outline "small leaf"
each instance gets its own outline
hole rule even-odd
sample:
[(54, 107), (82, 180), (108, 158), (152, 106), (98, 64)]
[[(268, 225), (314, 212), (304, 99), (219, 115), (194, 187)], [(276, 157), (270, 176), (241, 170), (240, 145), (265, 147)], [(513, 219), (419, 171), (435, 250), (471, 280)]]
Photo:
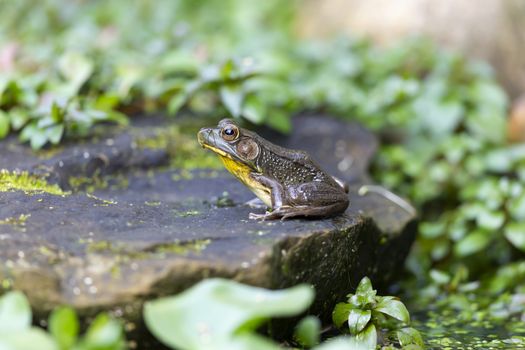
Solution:
[(261, 124), (265, 119), (266, 115), (266, 109), (264, 104), (257, 96), (252, 94), (252, 95), (247, 96), (244, 102), (242, 113), (242, 116), (246, 119), (256, 124)]
[(313, 347), (319, 343), (320, 333), (321, 324), (318, 318), (314, 316), (307, 316), (300, 321), (296, 328), (294, 336), (297, 341), (304, 347)]
[(231, 114), (232, 116), (236, 117), (240, 117), (241, 113), (242, 104), (244, 97), (244, 93), (241, 84), (237, 83), (228, 83), (220, 87), (220, 94), (222, 102), (227, 109)]
[(377, 334), (376, 327), (373, 325), (375, 324), (371, 324), (367, 327), (355, 337), (359, 346), (363, 346), (366, 349), (375, 349), (377, 345)]
[(29, 112), (20, 108), (14, 108), (9, 111), (9, 115), (11, 123), (11, 127), (15, 130), (19, 130), (28, 122), (30, 118), (28, 113)]
[(365, 276), (366, 277), (363, 277), (358, 286), (356, 290), (356, 294), (360, 294), (364, 295), (374, 290), (373, 289), (371, 282), (369, 278)]
[(390, 300), (379, 302), (374, 310), (390, 316), (397, 319), (402, 322), (408, 324), (410, 321), (410, 317), (408, 311), (405, 306), (401, 301), (393, 299), (395, 300)]
[(332, 320), (336, 327), (340, 328), (344, 323), (348, 321), (348, 317), (351, 309), (352, 309), (352, 305), (351, 305), (347, 303), (338, 303), (335, 307), (332, 313)]
[(507, 240), (515, 247), (520, 250), (525, 252), (525, 223), (521, 222), (516, 222), (514, 223), (510, 223), (506, 225), (505, 229), (504, 234)]
[(77, 93), (80, 88), (89, 78), (92, 74), (94, 69), (94, 62), (78, 52), (67, 52), (60, 57), (58, 65), (59, 70), (62, 75), (69, 83), (70, 89), (69, 93), (73, 95)]
[(115, 320), (111, 318), (107, 314), (103, 313), (98, 315), (89, 327), (83, 340), (88, 348), (116, 349), (120, 349), (119, 345), (123, 343), (123, 330), (121, 324)]
[(32, 135), (30, 141), (31, 148), (35, 150), (40, 149), (46, 144), (48, 140), (45, 129), (40, 129), (36, 128), (36, 129)]
[(0, 334), (7, 334), (26, 330), (30, 328), (32, 317), (31, 309), (27, 298), (20, 292), (15, 292), (9, 292), (0, 298)]
[(70, 349), (76, 342), (79, 330), (79, 322), (75, 311), (69, 307), (62, 307), (53, 311), (49, 320), (49, 331), (62, 349)]
[(491, 234), (484, 230), (478, 229), (468, 235), (455, 244), (454, 249), (455, 253), (459, 256), (465, 256), (473, 254), (485, 249), (490, 242), (492, 238)]
[(348, 323), (350, 332), (353, 336), (357, 334), (363, 330), (371, 319), (371, 310), (365, 310), (353, 309), (349, 311), (348, 319)]
[(177, 93), (169, 100), (167, 108), (170, 115), (176, 115), (179, 111), (186, 103), (188, 99), (188, 97), (184, 92), (180, 92), (178, 93)]
[(403, 328), (397, 331), (397, 335), (400, 345), (404, 347), (410, 345), (416, 345), (420, 347), (422, 349), (425, 345), (423, 340), (420, 334), (416, 329), (409, 327), (405, 328)]
[(8, 115), (4, 111), (0, 110), (0, 139), (2, 139), (6, 137), (9, 133), (10, 129), (10, 120)]
[(446, 273), (442, 271), (436, 269), (432, 269), (429, 274), (433, 282), (434, 282), (439, 285), (445, 285), (449, 283), (450, 283), (451, 277)]

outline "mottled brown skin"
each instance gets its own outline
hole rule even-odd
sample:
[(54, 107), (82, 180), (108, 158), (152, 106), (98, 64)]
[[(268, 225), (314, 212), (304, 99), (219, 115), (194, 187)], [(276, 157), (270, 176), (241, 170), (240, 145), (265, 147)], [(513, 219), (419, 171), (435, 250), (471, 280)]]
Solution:
[(306, 152), (287, 149), (271, 143), (253, 132), (239, 127), (231, 120), (222, 119), (216, 128), (204, 128), (199, 131), (198, 138), (200, 144), (218, 154), (227, 169), (257, 195), (271, 210), (263, 214), (250, 214), (250, 219), (285, 219), (295, 217), (325, 217), (337, 215), (345, 211), (349, 204), (346, 186), (339, 180), (331, 176), (321, 169), (310, 157)]

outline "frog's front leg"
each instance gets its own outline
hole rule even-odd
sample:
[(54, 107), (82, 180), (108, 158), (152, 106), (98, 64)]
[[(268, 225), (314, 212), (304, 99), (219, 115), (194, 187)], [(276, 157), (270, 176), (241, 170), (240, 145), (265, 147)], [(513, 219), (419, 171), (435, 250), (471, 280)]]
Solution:
[(249, 218), (257, 220), (274, 219), (280, 218), (283, 215), (278, 215), (277, 213), (283, 206), (284, 197), (286, 193), (283, 187), (280, 183), (273, 179), (268, 177), (261, 174), (256, 174), (254, 173), (250, 175), (253, 179), (261, 184), (266, 187), (270, 189), (271, 207), (272, 211), (268, 211), (264, 214), (249, 213)]

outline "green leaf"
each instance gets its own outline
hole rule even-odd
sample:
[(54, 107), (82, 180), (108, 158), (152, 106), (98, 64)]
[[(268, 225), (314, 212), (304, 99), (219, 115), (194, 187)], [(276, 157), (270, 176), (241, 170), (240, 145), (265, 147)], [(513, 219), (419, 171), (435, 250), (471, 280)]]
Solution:
[(20, 108), (14, 108), (9, 111), (9, 115), (11, 123), (11, 127), (15, 130), (19, 130), (29, 121), (30, 117), (28, 111), (24, 110)]
[(251, 94), (252, 95), (248, 95), (244, 101), (242, 113), (242, 116), (246, 119), (256, 124), (260, 124), (265, 120), (266, 114), (266, 107), (262, 101), (255, 95)]
[(470, 255), (478, 252), (486, 248), (492, 239), (492, 235), (488, 232), (481, 229), (477, 229), (456, 243), (454, 247), (454, 251), (458, 256), (462, 257)]
[(0, 337), (0, 350), (6, 350), (59, 350), (58, 346), (49, 335), (42, 330), (34, 327), (19, 332), (2, 334)]
[(79, 323), (78, 318), (74, 310), (69, 307), (60, 307), (52, 312), (49, 319), (49, 330), (60, 347), (64, 349), (70, 349), (76, 342), (79, 331)]
[(348, 317), (350, 312), (353, 306), (347, 303), (338, 303), (335, 307), (332, 313), (332, 319), (334, 324), (339, 328), (345, 323), (348, 321)]
[(517, 221), (524, 221), (525, 219), (525, 192), (524, 192), (516, 198), (511, 198), (508, 203), (508, 209), (512, 218)]
[(48, 139), (45, 129), (39, 129), (37, 128), (31, 137), (30, 142), (31, 147), (35, 150), (40, 149), (47, 143)]
[(363, 277), (358, 286), (355, 294), (360, 295), (365, 295), (373, 291), (372, 283), (371, 282), (369, 278), (365, 276), (366, 277)]
[(373, 348), (368, 347), (368, 344), (358, 342), (355, 337), (350, 337), (340, 336), (333, 338), (329, 339), (319, 346), (312, 349), (315, 350), (375, 350), (375, 347)]
[(243, 285), (230, 280), (214, 278), (205, 280), (177, 296), (160, 299), (146, 303), (144, 310), (144, 316), (147, 327), (157, 338), (165, 344), (174, 348), (191, 349), (207, 348), (211, 344), (229, 341), (238, 335), (252, 332), (260, 323), (269, 318), (296, 315), (302, 312), (309, 306), (313, 299), (313, 290), (308, 286), (303, 285), (283, 290), (275, 291)]
[(504, 232), (506, 239), (515, 247), (520, 250), (525, 252), (525, 222), (516, 222), (514, 223), (510, 223), (506, 225)]
[(62, 124), (58, 124), (60, 125), (55, 125), (50, 127), (46, 129), (46, 136), (52, 144), (57, 144), (61, 141), (64, 131), (64, 125)]
[(294, 338), (303, 346), (309, 348), (314, 346), (319, 343), (320, 333), (321, 324), (318, 318), (314, 316), (307, 316), (300, 321), (295, 330)]
[(89, 349), (120, 349), (123, 347), (124, 339), (124, 335), (122, 325), (118, 322), (110, 317), (108, 314), (103, 313), (98, 315), (89, 327), (82, 341), (83, 344)]
[(371, 311), (367, 310), (351, 309), (348, 316), (348, 323), (350, 332), (353, 336), (357, 334), (363, 330), (371, 319)]
[(431, 277), (432, 281), (439, 285), (445, 285), (449, 283), (450, 283), (451, 277), (446, 273), (442, 271), (436, 269), (432, 269), (429, 273), (430, 277)]
[(10, 129), (10, 122), (9, 115), (3, 111), (1, 109), (0, 111), (0, 139), (2, 139), (6, 137), (9, 133)]
[(0, 298), (0, 334), (2, 334), (1, 338), (6, 334), (27, 330), (30, 328), (32, 317), (31, 309), (28, 301), (24, 294), (15, 290), (6, 294)]
[(503, 224), (505, 220), (505, 215), (503, 212), (497, 211), (485, 210), (483, 215), (478, 215), (476, 221), (478, 226), (483, 229), (490, 230), (496, 230), (500, 228)]
[(233, 117), (240, 117), (242, 105), (244, 97), (244, 93), (241, 84), (237, 83), (230, 83), (220, 86), (220, 92), (221, 100), (224, 105)]
[(61, 74), (69, 83), (71, 96), (76, 94), (80, 88), (89, 78), (92, 74), (94, 69), (94, 62), (78, 52), (71, 52), (66, 52), (66, 53), (59, 58), (58, 67)]
[(188, 99), (188, 96), (183, 92), (179, 92), (172, 96), (168, 103), (167, 110), (168, 108), (168, 113), (171, 115), (176, 115), (179, 111), (186, 103)]
[(409, 327), (405, 328), (403, 328), (397, 331), (397, 337), (399, 341), (400, 345), (404, 347), (410, 345), (416, 345), (423, 349), (425, 345), (423, 340), (420, 334), (416, 329)]
[(393, 299), (394, 300), (383, 300), (377, 304), (374, 310), (390, 316), (404, 323), (410, 323), (410, 317), (408, 311), (405, 306), (401, 301)]
[(265, 123), (271, 127), (278, 131), (286, 134), (291, 132), (292, 126), (290, 116), (286, 113), (277, 108), (274, 108), (269, 111), (265, 117)]
[(367, 327), (361, 332), (355, 336), (358, 345), (371, 350), (375, 349), (377, 345), (377, 333), (376, 328), (374, 324), (369, 324), (369, 326)]

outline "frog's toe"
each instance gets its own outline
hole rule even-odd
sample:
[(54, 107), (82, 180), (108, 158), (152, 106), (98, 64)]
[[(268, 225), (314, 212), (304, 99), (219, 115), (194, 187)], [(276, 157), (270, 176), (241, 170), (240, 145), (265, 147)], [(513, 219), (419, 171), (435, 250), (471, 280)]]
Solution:
[(244, 203), (246, 205), (253, 209), (263, 209), (267, 207), (265, 203), (261, 200), (258, 198), (256, 197)]
[(259, 220), (264, 221), (266, 218), (268, 214), (268, 212), (264, 214), (249, 213), (249, 219), (254, 220)]

